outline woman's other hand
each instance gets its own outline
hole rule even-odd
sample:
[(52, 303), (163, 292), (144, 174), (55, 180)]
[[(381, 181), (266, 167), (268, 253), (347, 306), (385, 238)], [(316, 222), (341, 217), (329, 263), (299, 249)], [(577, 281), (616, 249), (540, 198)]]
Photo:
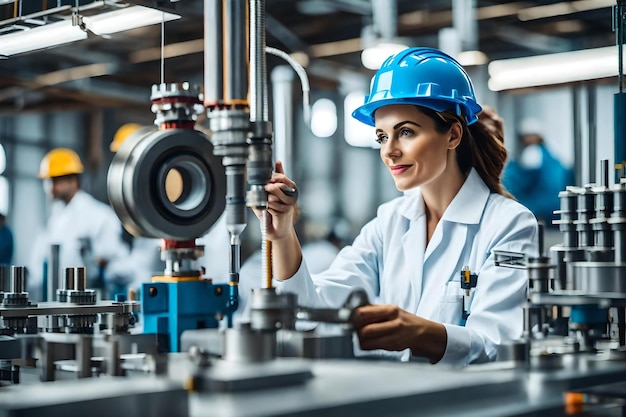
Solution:
[(361, 349), (366, 350), (383, 349), (393, 351), (401, 351), (410, 348), (413, 355), (428, 358), (431, 363), (436, 363), (442, 358), (445, 352), (447, 341), (447, 333), (443, 325), (412, 314), (393, 305), (367, 305), (357, 309), (353, 316), (353, 324), (358, 335)]

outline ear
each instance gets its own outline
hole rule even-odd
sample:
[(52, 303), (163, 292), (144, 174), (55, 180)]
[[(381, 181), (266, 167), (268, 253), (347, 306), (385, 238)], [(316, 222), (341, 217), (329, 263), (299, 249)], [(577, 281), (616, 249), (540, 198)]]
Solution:
[(462, 137), (463, 133), (463, 129), (460, 123), (459, 122), (455, 122), (450, 129), (449, 134), (450, 132), (450, 137), (448, 143), (448, 149), (456, 149), (459, 145), (461, 142)]

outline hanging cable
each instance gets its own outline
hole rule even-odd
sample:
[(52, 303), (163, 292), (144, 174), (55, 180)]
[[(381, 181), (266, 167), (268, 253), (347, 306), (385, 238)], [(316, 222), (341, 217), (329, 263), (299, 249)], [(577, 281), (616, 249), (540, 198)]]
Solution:
[(160, 83), (164, 85), (164, 41), (165, 31), (164, 27), (165, 21), (165, 13), (162, 13), (161, 32), (161, 47), (160, 68)]

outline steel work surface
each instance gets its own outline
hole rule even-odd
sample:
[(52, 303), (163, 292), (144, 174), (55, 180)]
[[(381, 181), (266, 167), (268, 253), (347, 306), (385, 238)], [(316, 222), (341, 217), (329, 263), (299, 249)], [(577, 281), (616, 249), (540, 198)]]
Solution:
[(568, 359), (567, 367), (559, 370), (531, 371), (499, 363), (456, 369), (421, 364), (350, 360), (323, 360), (310, 362), (314, 377), (305, 383), (296, 386), (232, 393), (204, 393), (191, 395), (189, 407), (191, 417), (295, 416), (326, 417), (357, 415), (361, 417), (386, 415), (399, 416), (458, 416), (471, 417), (538, 416), (566, 416), (563, 404), (563, 393), (568, 390), (603, 383), (626, 380), (626, 362), (600, 361), (580, 356)]
[(57, 417), (78, 416), (101, 417), (123, 416), (144, 417), (184, 417), (188, 415), (188, 403), (186, 390), (170, 381), (157, 379), (152, 377), (130, 378), (119, 377), (113, 378), (104, 377), (67, 381), (61, 381), (0, 387), (0, 417)]
[[(598, 360), (597, 356), (574, 355), (562, 356), (561, 369), (530, 370), (508, 363), (495, 363), (456, 369), (419, 363), (403, 363), (367, 360), (324, 360), (278, 359), (277, 365), (302, 365), (311, 370), (313, 377), (298, 385), (251, 390), (232, 393), (212, 392), (187, 394), (182, 388), (183, 370), (188, 364), (180, 354), (170, 357), (170, 373), (178, 378), (133, 377), (99, 378), (8, 386), (0, 388), (0, 417), (62, 416), (66, 415), (156, 417), (183, 417), (316, 416), (394, 416), (505, 417), (566, 416), (563, 392), (626, 380), (626, 361)], [(252, 365), (248, 372), (254, 377), (255, 370)], [(595, 413), (587, 415), (611, 415)]]
[(490, 396), (495, 396), (513, 402), (525, 399), (523, 380), (513, 372), (487, 372), (478, 374), (451, 369), (441, 369), (430, 365), (356, 360), (321, 360), (311, 362), (313, 378), (301, 385), (264, 390), (224, 393), (193, 394), (190, 398), (190, 414), (194, 417), (216, 416), (227, 417), (299, 415), (314, 416), (354, 415), (367, 416), (396, 415), (415, 415), (419, 409), (419, 415), (428, 415), (429, 410), (441, 412), (443, 403), (469, 404), (483, 401), (483, 395), (488, 391)]

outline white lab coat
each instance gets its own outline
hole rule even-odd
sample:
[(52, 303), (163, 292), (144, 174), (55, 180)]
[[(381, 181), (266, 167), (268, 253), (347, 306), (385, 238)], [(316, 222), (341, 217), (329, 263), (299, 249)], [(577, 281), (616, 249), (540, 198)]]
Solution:
[[(364, 226), (352, 245), (344, 248), (327, 271), (314, 275), (309, 274), (305, 259), (292, 279), (283, 281), (273, 280), (280, 291), (289, 291), (298, 294), (298, 305), (336, 308), (343, 304), (351, 290), (359, 287), (366, 290), (372, 303), (396, 305), (409, 312), (445, 325), (447, 333), (447, 345), (441, 363), (457, 365), (489, 361), (496, 359), (498, 344), (521, 337), (523, 326), (523, 305), (525, 301), (528, 281), (526, 271), (494, 266), (494, 250), (519, 252), (537, 257), (537, 222), (531, 212), (515, 201), (491, 192), (476, 171), (472, 170), (461, 189), (446, 210), (429, 243), (426, 246), (426, 219), (423, 198), (418, 188), (379, 207), (377, 217)], [(470, 316), (465, 323), (462, 318), (460, 272), (465, 265), (478, 274), (477, 287), (473, 289), (469, 303)], [(402, 352), (366, 352), (410, 360), (409, 349)]]
[[(49, 261), (50, 249), (51, 244), (60, 244), (59, 262), (60, 272), (62, 275), (66, 267), (86, 266), (88, 279), (87, 286), (93, 285), (93, 280), (98, 272), (97, 266), (89, 261), (100, 259), (110, 262), (118, 258), (127, 256), (128, 248), (121, 236), (122, 228), (121, 223), (111, 207), (99, 201), (83, 191), (79, 190), (67, 205), (58, 199), (53, 202), (46, 228), (38, 237), (34, 246), (29, 271), (28, 285), (36, 300), (41, 294), (42, 286), (44, 259)], [(80, 250), (90, 252), (89, 259), (83, 259)], [(61, 284), (64, 278), (60, 274)]]

